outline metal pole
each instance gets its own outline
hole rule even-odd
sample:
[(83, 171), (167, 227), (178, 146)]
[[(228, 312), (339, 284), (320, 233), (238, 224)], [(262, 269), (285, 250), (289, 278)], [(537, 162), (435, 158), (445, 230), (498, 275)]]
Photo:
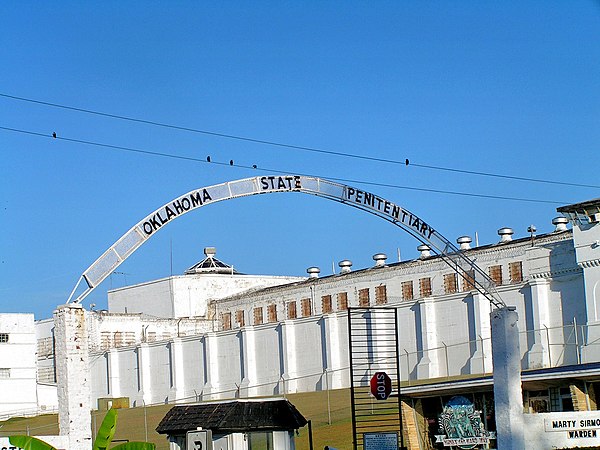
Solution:
[(403, 349), (406, 355), (407, 376), (407, 380), (409, 387), (410, 385), (410, 376), (409, 365), (410, 367), (409, 360), (409, 354), (407, 350), (405, 349)]
[(548, 356), (549, 362), (549, 366), (552, 367), (551, 350), (549, 335), (549, 330), (548, 328), (545, 324), (543, 325), (546, 331), (547, 338)]
[(581, 364), (581, 357), (579, 345), (577, 329), (576, 319), (574, 316), (573, 320), (573, 324), (575, 336), (576, 349), (577, 353), (577, 360), (578, 364)]
[(312, 424), (311, 420), (308, 420), (308, 424), (309, 440), (309, 449), (312, 450), (313, 450), (313, 441), (312, 428)]
[(145, 438), (146, 443), (148, 440), (148, 434), (147, 417), (146, 404), (144, 400), (142, 399), (144, 411), (144, 420)]
[(480, 349), (482, 356), (482, 374), (484, 374), (486, 373), (485, 368), (485, 358), (484, 341), (481, 335), (479, 334), (477, 335), (480, 341)]
[(400, 448), (404, 450), (403, 429), (402, 401), (401, 399), (400, 374), (400, 360), (398, 350), (399, 342), (398, 319), (398, 309), (394, 307), (394, 320), (395, 342), (396, 368), (397, 380), (399, 417), (400, 425)]
[(349, 353), (350, 376), (351, 388), (351, 397), (352, 419), (353, 445), (353, 449), (357, 450), (356, 420), (355, 415), (355, 407), (354, 384), (353, 368), (352, 345), (352, 331), (351, 320), (352, 308), (348, 307), (348, 331)]
[(447, 346), (442, 340), (443, 347), (444, 345), (445, 355), (445, 359), (446, 373), (446, 377), (449, 378), (449, 370), (448, 351)]
[(329, 370), (325, 369), (324, 372), (326, 384), (327, 395), (327, 399), (328, 419), (328, 424), (331, 425), (331, 412), (330, 401), (329, 382), (328, 371)]

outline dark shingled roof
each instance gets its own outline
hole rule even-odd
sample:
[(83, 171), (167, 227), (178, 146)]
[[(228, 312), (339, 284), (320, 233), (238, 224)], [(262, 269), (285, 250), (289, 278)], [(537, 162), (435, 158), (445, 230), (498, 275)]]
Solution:
[(600, 206), (600, 198), (578, 203), (564, 206), (557, 208), (557, 212), (567, 213), (571, 213), (580, 212), (584, 210), (597, 210)]
[(225, 433), (270, 430), (276, 431), (297, 429), (306, 425), (307, 421), (297, 409), (287, 399), (277, 399), (275, 400), (253, 401), (237, 401), (213, 402), (189, 405), (174, 406), (164, 417), (156, 429), (157, 433), (173, 435), (180, 434), (195, 430), (199, 427)]

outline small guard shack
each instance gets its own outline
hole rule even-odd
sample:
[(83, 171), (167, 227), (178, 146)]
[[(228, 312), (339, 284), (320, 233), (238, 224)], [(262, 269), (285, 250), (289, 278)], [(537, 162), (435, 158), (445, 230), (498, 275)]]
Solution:
[(158, 433), (167, 435), (170, 445), (170, 450), (295, 450), (294, 432), (306, 425), (307, 421), (291, 402), (286, 399), (278, 398), (274, 399), (224, 401), (175, 406), (166, 414), (156, 429)]

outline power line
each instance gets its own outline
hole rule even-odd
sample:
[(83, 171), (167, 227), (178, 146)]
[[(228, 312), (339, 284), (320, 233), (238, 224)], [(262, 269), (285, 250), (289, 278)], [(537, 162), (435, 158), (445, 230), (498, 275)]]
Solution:
[[(60, 136), (55, 134), (49, 135), (45, 133), (31, 131), (0, 126), (0, 130), (8, 131), (23, 134), (81, 144), (153, 156), (218, 165), (222, 166), (233, 167), (271, 173), (287, 174), (290, 172), (277, 169), (271, 169), (254, 165), (251, 166), (233, 163), (235, 161), (224, 162), (212, 161), (210, 157), (204, 159), (178, 155), (104, 143)], [(306, 176), (312, 176), (335, 181), (398, 189), (442, 194), (511, 201), (563, 205), (569, 203), (565, 201), (556, 201), (480, 194), (465, 192), (436, 189), (422, 188), (377, 182), (342, 178), (303, 173), (293, 172), (299, 175)]]
[(223, 133), (182, 126), (126, 116), (49, 102), (1, 93), (0, 97), (36, 104), (94, 115), (171, 129), (207, 135), (217, 137), (285, 148), (329, 155), (397, 165), (409, 166), (432, 170), (498, 178), (530, 182), (588, 188), (600, 188), (600, 185), (596, 185), (540, 179), (538, 178), (514, 176), (494, 173), (423, 164), (411, 162), (407, 159), (402, 160), (388, 159), (335, 151), (312, 147), (283, 143), (279, 142)]

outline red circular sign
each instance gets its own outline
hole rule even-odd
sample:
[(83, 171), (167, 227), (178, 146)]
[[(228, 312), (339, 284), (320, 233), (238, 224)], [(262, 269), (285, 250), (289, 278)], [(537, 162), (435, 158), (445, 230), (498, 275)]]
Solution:
[(390, 377), (384, 372), (376, 372), (373, 376), (370, 381), (370, 390), (372, 395), (378, 400), (386, 400), (392, 392), (392, 383)]

